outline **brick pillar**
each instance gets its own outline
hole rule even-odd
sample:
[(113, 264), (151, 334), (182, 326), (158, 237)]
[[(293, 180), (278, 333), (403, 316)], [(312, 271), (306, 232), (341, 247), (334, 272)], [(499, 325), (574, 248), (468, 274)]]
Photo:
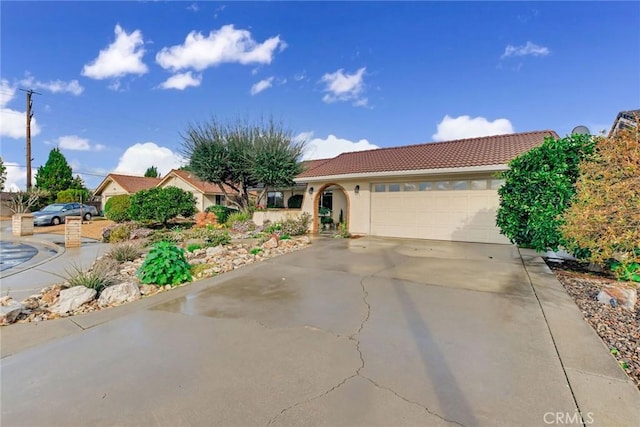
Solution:
[(68, 248), (81, 247), (81, 231), (82, 217), (78, 216), (67, 216), (65, 224), (65, 247)]
[(12, 234), (15, 236), (25, 236), (34, 234), (34, 218), (32, 214), (26, 213), (19, 214), (14, 214), (12, 217)]

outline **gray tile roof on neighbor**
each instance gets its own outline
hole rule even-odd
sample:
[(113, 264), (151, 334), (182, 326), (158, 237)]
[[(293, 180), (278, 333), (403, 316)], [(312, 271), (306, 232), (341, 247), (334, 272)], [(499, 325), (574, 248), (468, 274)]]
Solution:
[(512, 134), (491, 136), (386, 148), (355, 152), (343, 153), (316, 166), (305, 170), (296, 178), (307, 178), (350, 174), (452, 168), (505, 164), (519, 155), (541, 144), (545, 137), (559, 138), (554, 130), (545, 130)]

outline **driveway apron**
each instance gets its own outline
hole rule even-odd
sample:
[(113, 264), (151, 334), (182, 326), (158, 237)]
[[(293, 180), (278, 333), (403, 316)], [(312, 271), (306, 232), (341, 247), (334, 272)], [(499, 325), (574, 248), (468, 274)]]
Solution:
[[(319, 239), (308, 249), (257, 264), (130, 305), (124, 315), (96, 313), (72, 319), (81, 332), (58, 333), (54, 338), (26, 349), (19, 349), (19, 327), (26, 333), (38, 326), (18, 325), (3, 331), (3, 345), (15, 346), (2, 361), (2, 425), (208, 425), (267, 426), (336, 425), (425, 426), (544, 425), (549, 413), (575, 414), (578, 409), (544, 317), (515, 246), (364, 238), (351, 240)], [(69, 318), (58, 322), (68, 328)]]

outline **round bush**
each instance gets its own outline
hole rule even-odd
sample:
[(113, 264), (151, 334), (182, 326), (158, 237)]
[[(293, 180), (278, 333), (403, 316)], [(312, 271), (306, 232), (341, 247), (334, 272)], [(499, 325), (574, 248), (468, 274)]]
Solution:
[(106, 204), (104, 209), (106, 218), (115, 222), (124, 222), (130, 220), (129, 210), (131, 202), (131, 196), (127, 194), (119, 195), (113, 196), (107, 200)]

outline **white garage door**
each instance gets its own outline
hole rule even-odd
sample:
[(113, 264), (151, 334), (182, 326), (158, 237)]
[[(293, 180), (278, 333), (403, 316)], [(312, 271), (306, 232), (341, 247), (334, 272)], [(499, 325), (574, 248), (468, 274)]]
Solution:
[[(491, 243), (509, 243), (508, 239), (501, 234), (495, 224), (496, 212), (499, 202), (497, 191), (492, 189), (480, 189), (452, 190), (454, 183), (462, 184), (461, 181), (444, 182), (435, 183), (389, 184), (373, 185), (371, 195), (371, 234), (377, 236), (459, 241)], [(468, 180), (463, 188), (471, 188), (474, 181)], [(428, 184), (430, 188), (425, 191), (417, 191)], [(440, 184), (449, 190), (436, 190)], [(491, 187), (491, 180), (487, 180), (487, 187)]]

